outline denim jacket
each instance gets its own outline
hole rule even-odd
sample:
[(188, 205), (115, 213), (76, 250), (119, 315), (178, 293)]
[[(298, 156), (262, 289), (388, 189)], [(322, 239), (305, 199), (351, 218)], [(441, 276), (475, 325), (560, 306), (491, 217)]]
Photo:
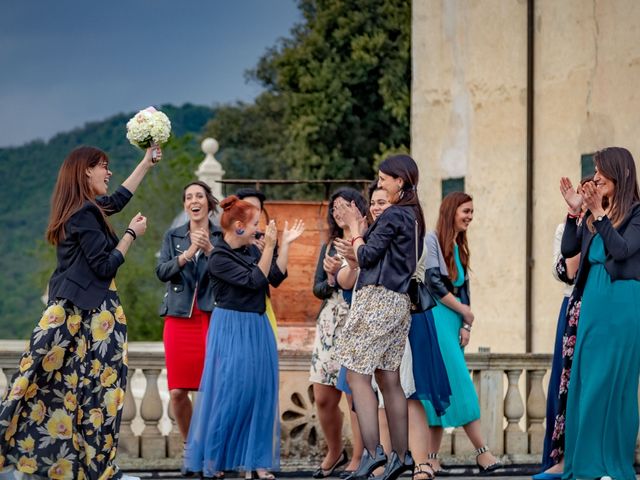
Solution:
[[(166, 282), (167, 288), (159, 312), (162, 317), (166, 315), (187, 318), (191, 317), (193, 309), (194, 301), (197, 301), (198, 308), (203, 311), (210, 312), (214, 309), (214, 302), (212, 286), (207, 270), (207, 264), (208, 258), (202, 253), (180, 268), (178, 261), (178, 256), (189, 248), (191, 244), (189, 233), (189, 222), (181, 226), (168, 230), (165, 234), (156, 270), (156, 275), (160, 281)], [(215, 244), (222, 235), (220, 229), (210, 221), (209, 226), (211, 243)]]

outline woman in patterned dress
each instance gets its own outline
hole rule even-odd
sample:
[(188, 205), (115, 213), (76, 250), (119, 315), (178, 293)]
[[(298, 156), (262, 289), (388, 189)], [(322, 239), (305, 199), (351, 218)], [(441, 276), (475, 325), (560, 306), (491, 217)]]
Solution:
[[(367, 230), (366, 221), (353, 205), (342, 208), (344, 219), (354, 235), (350, 243), (336, 238), (336, 247), (341, 254), (352, 252), (358, 260), (360, 271), (356, 287), (356, 298), (336, 346), (336, 357), (347, 370), (347, 379), (351, 389), (365, 449), (359, 467), (349, 478), (353, 480), (366, 480), (377, 467), (386, 464), (383, 480), (395, 480), (402, 472), (414, 469), (414, 463), (408, 448), (407, 402), (400, 383), (399, 368), (407, 339), (411, 320), (408, 288), (421, 252), (424, 232), (424, 220), (417, 193), (418, 169), (413, 159), (405, 154), (387, 157), (379, 166), (378, 183), (388, 194), (392, 205), (384, 211)], [(381, 446), (378, 419), (378, 401), (371, 384), (373, 374), (383, 395), (390, 432), (392, 450), (388, 460)]]
[[(103, 479), (126, 478), (114, 463), (127, 377), (127, 323), (115, 286), (114, 277), (134, 239), (146, 231), (146, 218), (139, 213), (133, 218), (120, 240), (106, 218), (123, 209), (154, 162), (151, 149), (147, 149), (144, 157), (124, 183), (110, 196), (106, 196), (110, 175), (108, 156), (98, 148), (83, 146), (73, 150), (62, 163), (54, 190), (46, 239), (57, 248), (57, 267), (50, 280), (48, 305), (31, 336), (29, 346), (22, 356), (18, 371), (11, 380), (8, 391), (0, 407), (0, 468), (5, 467), (0, 478)], [(157, 148), (157, 159), (162, 155)]]
[[(309, 380), (312, 382), (317, 411), (328, 449), (327, 453), (321, 464), (313, 474), (313, 478), (324, 478), (332, 475), (335, 470), (347, 463), (347, 455), (342, 444), (342, 414), (339, 405), (343, 392), (336, 388), (340, 366), (334, 355), (335, 343), (346, 320), (351, 299), (351, 294), (358, 268), (351, 268), (336, 251), (333, 242), (335, 238), (351, 239), (351, 233), (339, 214), (339, 205), (354, 202), (363, 217), (367, 212), (366, 200), (360, 193), (351, 188), (342, 188), (330, 195), (327, 221), (329, 228), (329, 241), (321, 249), (316, 270), (313, 291), (314, 295), (324, 301), (318, 316), (314, 346), (312, 354)], [(362, 449), (360, 438), (356, 424), (352, 423), (352, 430), (354, 434), (354, 453)], [(347, 287), (345, 280), (349, 282)]]

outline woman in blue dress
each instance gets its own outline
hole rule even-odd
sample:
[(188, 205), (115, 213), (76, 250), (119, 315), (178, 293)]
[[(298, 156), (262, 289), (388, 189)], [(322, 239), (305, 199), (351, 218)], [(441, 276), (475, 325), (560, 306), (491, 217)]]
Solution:
[[(584, 184), (581, 195), (575, 192), (568, 178), (561, 178), (560, 188), (569, 208), (562, 244), (562, 254), (567, 257), (582, 253), (575, 288), (583, 296), (576, 337), (567, 339), (567, 348), (573, 348), (573, 363), (570, 373), (565, 426), (564, 478), (596, 478), (635, 479), (634, 459), (638, 425), (638, 380), (640, 373), (640, 201), (634, 160), (629, 151), (623, 148), (611, 147), (597, 152), (594, 157), (596, 171), (593, 181)], [(580, 228), (576, 223), (583, 202), (588, 210)]]
[(266, 470), (279, 468), (278, 363), (276, 341), (266, 313), (266, 295), (270, 284), (277, 287), (285, 278), (290, 244), (304, 232), (304, 224), (298, 219), (290, 229), (285, 222), (278, 258), (274, 258), (277, 233), (275, 222), (271, 221), (266, 228), (264, 249), (259, 259), (254, 248), (250, 248), (258, 228), (260, 212), (254, 205), (230, 195), (219, 204), (223, 211), (220, 221), (224, 236), (215, 246), (208, 265), (216, 301), (209, 328), (204, 369), (185, 450), (184, 468), (189, 472), (199, 472), (205, 477), (214, 477), (217, 472), (229, 470), (257, 471), (259, 478), (275, 478)]
[(464, 358), (464, 347), (468, 344), (474, 317), (470, 307), (469, 290), (467, 272), (470, 258), (466, 234), (474, 214), (472, 198), (463, 192), (452, 192), (443, 199), (440, 208), (436, 231), (428, 233), (425, 240), (427, 252), (426, 269), (426, 280), (432, 292), (438, 299), (437, 305), (426, 314), (434, 317), (440, 349), (442, 353), (452, 392), (450, 404), (445, 414), (439, 416), (429, 401), (425, 403), (430, 428), (429, 461), (436, 474), (442, 469), (437, 456), (443, 435), (443, 428), (462, 426), (475, 449), (476, 461), (481, 473), (486, 473), (497, 469), (502, 466), (492, 454), (484, 442), (481, 431), (479, 401)]

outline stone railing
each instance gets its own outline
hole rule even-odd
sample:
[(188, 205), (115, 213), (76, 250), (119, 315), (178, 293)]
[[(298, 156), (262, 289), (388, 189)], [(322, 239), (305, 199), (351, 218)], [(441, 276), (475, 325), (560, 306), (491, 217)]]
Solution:
[[(512, 354), (474, 353), (467, 355), (468, 365), (480, 399), (482, 428), (486, 441), (495, 453), (508, 463), (538, 463), (542, 449), (544, 432), (546, 375), (550, 367), (551, 356), (546, 354)], [(119, 463), (126, 468), (178, 468), (182, 453), (182, 440), (171, 417), (164, 371), (164, 354), (162, 344), (153, 342), (132, 342), (129, 346), (129, 380), (123, 412), (120, 434)], [(280, 405), (282, 434), (281, 447), (282, 465), (284, 470), (304, 470), (316, 465), (322, 457), (325, 447), (316, 412), (312, 389), (308, 381), (309, 353), (285, 350), (280, 352)], [(472, 447), (461, 428), (446, 432), (440, 452), (448, 464), (467, 464), (473, 462)], [(6, 377), (10, 377), (16, 370), (25, 342), (3, 341), (0, 345), (0, 367)], [(344, 424), (345, 443), (349, 448), (350, 428), (348, 420)], [(0, 374), (1, 394), (6, 390), (6, 379)], [(343, 399), (344, 418), (348, 419), (348, 409)]]

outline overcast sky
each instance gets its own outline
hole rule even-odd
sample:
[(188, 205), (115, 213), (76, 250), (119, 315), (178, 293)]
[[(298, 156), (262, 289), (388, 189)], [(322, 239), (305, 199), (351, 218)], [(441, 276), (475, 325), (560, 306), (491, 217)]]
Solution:
[(81, 0), (0, 0), (0, 146), (15, 146), (37, 138), (47, 140), (53, 135), (114, 114), (166, 103), (180, 105), (186, 102), (211, 106), (236, 100), (250, 101), (261, 89), (256, 83), (245, 83), (244, 72), (255, 65), (259, 57), (280, 38), (288, 36), (291, 27), (302, 19), (293, 0), (114, 0), (104, 2)]

